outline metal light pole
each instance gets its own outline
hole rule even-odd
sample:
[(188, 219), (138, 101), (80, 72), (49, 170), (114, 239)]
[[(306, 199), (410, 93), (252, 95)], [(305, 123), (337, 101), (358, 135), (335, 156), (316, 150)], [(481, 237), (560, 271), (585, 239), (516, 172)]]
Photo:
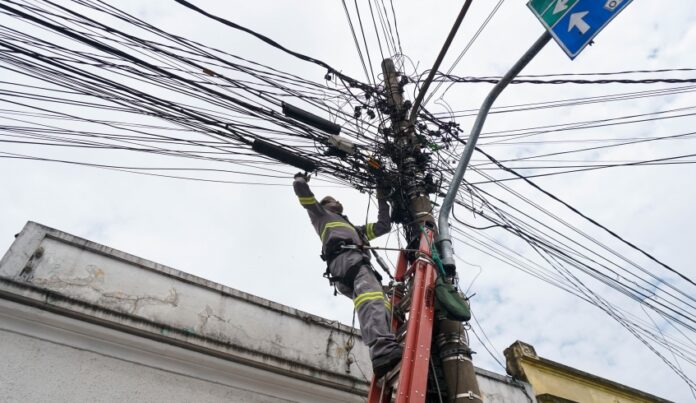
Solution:
[(446, 196), (443, 201), (438, 218), (439, 233), (436, 240), (443, 265), (449, 269), (454, 270), (455, 264), (449, 224), (449, 216), (452, 209), (454, 200), (474, 150), (477, 141), (491, 107), (499, 95), (507, 86), (526, 66), (553, 37), (546, 30), (527, 51), (490, 91), (481, 106), (461, 158), (455, 172)]

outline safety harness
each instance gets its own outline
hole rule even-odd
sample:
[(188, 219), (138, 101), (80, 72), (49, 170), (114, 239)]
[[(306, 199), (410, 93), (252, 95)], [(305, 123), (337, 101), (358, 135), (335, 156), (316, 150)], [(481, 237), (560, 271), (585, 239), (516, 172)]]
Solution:
[[(330, 271), (331, 263), (341, 254), (350, 251), (355, 251), (356, 249), (346, 248), (344, 247), (356, 244), (350, 240), (332, 240), (328, 242), (320, 256), (327, 264), (326, 269), (323, 276), (329, 280), (330, 285), (334, 287), (334, 296), (338, 293), (335, 285), (337, 282), (351, 288), (353, 287), (354, 280), (362, 266), (366, 265), (381, 283), (382, 277), (372, 266), (368, 256), (361, 252), (363, 258), (347, 269), (343, 276), (333, 276)], [(341, 216), (356, 232), (364, 242), (367, 242), (364, 234), (351, 224), (346, 216)]]

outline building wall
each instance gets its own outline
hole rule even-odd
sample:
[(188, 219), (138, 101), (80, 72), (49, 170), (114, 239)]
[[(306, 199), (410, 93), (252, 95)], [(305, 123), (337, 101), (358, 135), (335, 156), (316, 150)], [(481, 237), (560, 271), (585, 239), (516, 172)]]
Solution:
[(505, 350), (508, 374), (530, 383), (539, 402), (568, 403), (576, 402), (589, 403), (635, 403), (668, 402), (667, 400), (649, 394), (553, 361), (539, 357), (531, 345), (518, 341)]
[(363, 401), (358, 395), (256, 368), (92, 324), (7, 300), (0, 300), (0, 394), (3, 402), (226, 402), (334, 402)]
[(495, 373), (477, 368), (477, 379), (482, 395), (484, 403), (506, 403), (510, 402), (531, 403), (537, 402), (530, 384), (524, 382), (516, 381), (509, 377), (505, 377)]
[[(367, 349), (350, 327), (266, 300), (33, 223), (28, 223), (0, 262), (0, 393), (3, 401), (18, 402), (48, 401), (57, 402), (89, 401), (248, 402), (364, 402), (371, 372)], [(524, 386), (499, 375), (479, 370), (482, 393), (493, 401), (528, 402)]]

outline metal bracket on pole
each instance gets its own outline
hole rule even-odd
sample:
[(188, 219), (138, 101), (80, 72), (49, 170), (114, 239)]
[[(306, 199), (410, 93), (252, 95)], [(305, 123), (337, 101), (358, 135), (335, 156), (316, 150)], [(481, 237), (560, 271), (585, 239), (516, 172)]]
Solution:
[(457, 193), (476, 144), (490, 109), (497, 98), (506, 87), (553, 37), (546, 30), (543, 35), (538, 39), (493, 88), (487, 96), (482, 104), (460, 160), (457, 167), (446, 196), (443, 201), (438, 219), (439, 234), (436, 241), (443, 265), (450, 269), (454, 269), (455, 265), (449, 223), (449, 217)]

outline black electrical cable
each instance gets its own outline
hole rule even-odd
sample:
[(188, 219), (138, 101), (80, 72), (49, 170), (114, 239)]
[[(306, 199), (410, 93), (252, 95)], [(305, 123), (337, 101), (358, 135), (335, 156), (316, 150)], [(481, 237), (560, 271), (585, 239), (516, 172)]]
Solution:
[[(587, 79), (556, 79), (550, 80), (530, 79), (518, 78), (512, 80), (509, 84), (653, 84), (662, 83), (673, 84), (696, 83), (696, 78), (663, 78), (641, 79), (597, 79), (593, 80)], [(495, 84), (499, 82), (499, 78), (458, 77), (447, 74), (433, 79), (438, 82), (465, 83), (490, 83)]]
[(370, 87), (340, 72), (324, 62), (294, 51), (288, 49), (279, 44), (275, 41), (263, 35), (223, 18), (211, 14), (190, 3), (185, 0), (173, 0), (178, 3), (207, 17), (217, 21), (232, 28), (240, 30), (249, 34), (278, 49), (305, 61), (313, 63), (325, 68), (334, 74), (353, 84), (368, 87)]
[(651, 260), (695, 286), (696, 282), (691, 279), (682, 273), (676, 270), (636, 245), (622, 237), (615, 232), (580, 211), (568, 203), (562, 200), (558, 197), (542, 188), (524, 176), (509, 168), (502, 164), (489, 154), (477, 147), (476, 150), (489, 159), (501, 169), (514, 175), (539, 191), (567, 208), (577, 215), (590, 222), (596, 226), (602, 229), (618, 240), (647, 257)]

